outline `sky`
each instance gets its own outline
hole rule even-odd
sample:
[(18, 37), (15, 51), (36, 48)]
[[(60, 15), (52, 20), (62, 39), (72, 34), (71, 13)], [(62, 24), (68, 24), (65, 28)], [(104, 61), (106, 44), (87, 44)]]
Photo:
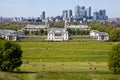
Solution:
[(85, 6), (86, 8), (90, 6), (92, 7), (92, 12), (99, 10), (104, 9), (107, 11), (107, 15), (111, 18), (113, 18), (120, 17), (120, 0), (0, 0), (0, 16), (7, 17), (16, 17), (14, 16), (19, 17), (40, 17), (42, 11), (45, 11), (46, 12), (46, 16), (53, 16), (62, 15), (62, 11), (65, 10), (71, 9), (73, 10), (73, 14), (74, 14), (74, 10), (76, 5)]

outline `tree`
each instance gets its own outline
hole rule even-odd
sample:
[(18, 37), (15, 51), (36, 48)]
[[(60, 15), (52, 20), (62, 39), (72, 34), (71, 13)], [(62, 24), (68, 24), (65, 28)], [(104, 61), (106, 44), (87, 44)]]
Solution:
[(21, 48), (19, 44), (8, 41), (1, 41), (0, 44), (0, 70), (3, 71), (10, 71), (10, 72), (14, 70), (15, 69), (16, 69), (20, 66), (22, 65), (21, 56), (22, 58), (22, 54), (23, 50), (22, 52)]
[(120, 41), (120, 29), (112, 29), (110, 32), (110, 41), (115, 41), (113, 42), (117, 41)]
[(29, 31), (25, 30), (24, 29), (24, 34), (27, 35), (29, 34)]
[(120, 73), (120, 43), (116, 45), (112, 48), (112, 49), (109, 55), (109, 60), (108, 65), (110, 70), (114, 73)]

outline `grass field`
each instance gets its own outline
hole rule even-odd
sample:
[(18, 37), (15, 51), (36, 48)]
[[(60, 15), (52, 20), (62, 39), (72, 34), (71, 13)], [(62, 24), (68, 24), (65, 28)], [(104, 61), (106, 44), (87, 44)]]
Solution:
[[(16, 73), (12, 73), (15, 77), (16, 75), (18, 79), (23, 80), (120, 80), (120, 75), (116, 75), (111, 73), (108, 68), (107, 64), (108, 58), (108, 54), (110, 50), (113, 45), (117, 44), (118, 43), (109, 42), (89, 41), (84, 41), (78, 42), (80, 41), (70, 42), (40, 42), (36, 41), (32, 42), (28, 41), (29, 42), (25, 41), (21, 42), (17, 42), (22, 46), (23, 53), (23, 57), (22, 59), (24, 63), (23, 64), (20, 68), (20, 72)], [(84, 39), (86, 40), (88, 38)]]

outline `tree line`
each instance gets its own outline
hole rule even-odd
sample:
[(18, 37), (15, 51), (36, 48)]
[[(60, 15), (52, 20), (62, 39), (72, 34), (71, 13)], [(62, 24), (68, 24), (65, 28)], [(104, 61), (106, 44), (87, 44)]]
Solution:
[(47, 35), (48, 31), (46, 30), (40, 29), (42, 30), (36, 31), (30, 31), (32, 32), (25, 30), (24, 29), (24, 34), (27, 35), (31, 35), (29, 34), (34, 35)]

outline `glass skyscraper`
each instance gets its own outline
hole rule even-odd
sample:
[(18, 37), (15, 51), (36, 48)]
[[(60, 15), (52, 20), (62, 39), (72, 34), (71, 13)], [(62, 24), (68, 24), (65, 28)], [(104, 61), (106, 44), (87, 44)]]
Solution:
[(80, 17), (80, 6), (78, 5), (76, 6), (75, 7), (75, 17), (78, 18)]
[(89, 18), (91, 17), (91, 7), (90, 7), (86, 9), (86, 17)]
[(43, 11), (41, 15), (41, 19), (45, 19), (45, 11)]

